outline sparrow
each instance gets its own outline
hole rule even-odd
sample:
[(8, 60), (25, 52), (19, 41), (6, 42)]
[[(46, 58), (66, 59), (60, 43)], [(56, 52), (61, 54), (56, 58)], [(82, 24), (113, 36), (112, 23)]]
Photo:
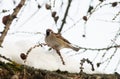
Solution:
[(69, 48), (74, 50), (75, 51), (79, 51), (80, 48), (74, 46), (67, 40), (63, 37), (62, 38), (61, 34), (55, 33), (50, 29), (47, 29), (46, 32), (45, 41), (47, 45), (58, 51), (64, 48)]

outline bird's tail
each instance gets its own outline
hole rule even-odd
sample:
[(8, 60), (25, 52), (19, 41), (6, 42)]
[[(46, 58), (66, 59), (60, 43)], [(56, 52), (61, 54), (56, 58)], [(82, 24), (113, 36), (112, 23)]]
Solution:
[(81, 48), (70, 45), (70, 48), (74, 50), (75, 51), (79, 51), (79, 49)]

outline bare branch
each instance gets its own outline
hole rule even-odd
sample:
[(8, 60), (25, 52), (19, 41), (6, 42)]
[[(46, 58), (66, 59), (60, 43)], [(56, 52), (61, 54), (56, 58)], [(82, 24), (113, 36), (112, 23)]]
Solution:
[(104, 48), (90, 48), (80, 47), (78, 48), (86, 50), (97, 51), (108, 50), (114, 48), (120, 48), (120, 45), (113, 45), (115, 46), (111, 46)]
[[(100, 3), (95, 6), (95, 7), (90, 10), (92, 11), (88, 11), (87, 15), (82, 17), (84, 18), (83, 19), (85, 20), (85, 25), (90, 18), (95, 11), (96, 13), (96, 11), (100, 6), (103, 2), (100, 2)], [(90, 5), (89, 8), (91, 7)], [(90, 13), (90, 14), (89, 15), (89, 13)]]
[(0, 54), (0, 58), (2, 58), (8, 61), (13, 63), (14, 61), (11, 60), (11, 59), (4, 56)]
[(21, 53), (20, 57), (22, 57), (20, 58), (24, 60), (24, 63), (26, 63), (27, 58), (30, 52), (37, 47), (42, 47), (42, 46), (47, 44), (42, 43), (40, 44), (36, 45), (35, 45), (27, 50), (26, 54), (22, 53)]
[(107, 68), (111, 61), (113, 57), (117, 51), (117, 49), (116, 47), (113, 53), (108, 59), (108, 61), (105, 67), (104, 66), (104, 70)]
[(114, 70), (115, 72), (120, 66), (120, 58)]
[(93, 63), (88, 59), (83, 58), (80, 63), (80, 74), (84, 73), (83, 72), (83, 68), (84, 70), (83, 64), (86, 62), (91, 65), (92, 69), (90, 70), (94, 71), (95, 69)]
[(18, 13), (22, 7), (25, 3), (26, 0), (21, 0), (17, 7), (15, 8), (13, 13), (10, 15), (6, 25), (3, 31), (1, 36), (0, 37), (0, 47), (1, 47), (5, 37), (6, 36), (11, 24), (16, 17)]
[(115, 20), (120, 14), (120, 10), (114, 17), (112, 20)]
[(66, 20), (68, 13), (72, 0), (68, 0), (68, 4), (64, 17), (62, 21), (62, 24), (59, 30), (58, 29), (58, 33), (60, 33), (62, 31), (63, 27), (66, 22)]

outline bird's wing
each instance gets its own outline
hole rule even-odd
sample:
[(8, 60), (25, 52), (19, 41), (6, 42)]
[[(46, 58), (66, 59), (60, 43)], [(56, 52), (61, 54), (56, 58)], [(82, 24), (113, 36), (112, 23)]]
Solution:
[(68, 43), (71, 44), (69, 41), (64, 38), (59, 34), (58, 33), (54, 33), (57, 39), (58, 38), (59, 38)]

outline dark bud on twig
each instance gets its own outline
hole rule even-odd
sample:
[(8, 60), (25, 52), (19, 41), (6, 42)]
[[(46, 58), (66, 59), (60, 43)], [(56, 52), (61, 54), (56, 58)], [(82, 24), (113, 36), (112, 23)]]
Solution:
[(88, 21), (87, 16), (83, 16), (83, 20), (87, 21), (87, 19)]
[(93, 6), (89, 6), (88, 12), (91, 13), (92, 9), (93, 11)]
[(10, 18), (10, 15), (6, 15), (8, 16), (4, 16), (2, 19), (2, 23), (5, 25), (6, 25)]
[(113, 2), (112, 5), (112, 7), (116, 7), (117, 6), (117, 2)]
[(56, 16), (56, 12), (54, 12), (56, 11), (52, 12), (52, 17), (55, 17)]
[(84, 33), (82, 36), (82, 37), (86, 37)]
[(97, 67), (100, 67), (101, 63), (97, 63)]
[(48, 4), (45, 5), (46, 9), (50, 10), (51, 8), (52, 7)]
[(93, 66), (91, 70), (94, 71), (95, 70)]
[(21, 53), (20, 55), (21, 59), (25, 60), (27, 57), (24, 53)]
[(16, 1), (14, 0), (13, 1), (14, 6), (16, 3)]
[(38, 10), (39, 9), (42, 7), (38, 4), (37, 8), (38, 6)]
[(4, 13), (10, 11), (8, 10), (3, 9), (2, 12)]
[(118, 76), (120, 75), (118, 72), (114, 72), (115, 75)]
[(59, 18), (59, 16), (58, 16), (54, 17), (54, 19), (55, 22), (56, 24)]
[(98, 0), (101, 2), (103, 2), (103, 0)]

